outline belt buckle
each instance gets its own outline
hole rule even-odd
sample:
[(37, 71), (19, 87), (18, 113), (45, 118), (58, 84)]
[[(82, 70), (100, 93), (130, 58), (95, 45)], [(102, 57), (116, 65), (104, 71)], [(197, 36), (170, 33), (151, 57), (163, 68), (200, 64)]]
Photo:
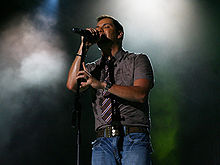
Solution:
[(114, 128), (114, 125), (113, 127), (112, 125), (111, 130), (112, 137), (117, 136), (119, 136), (119, 130)]

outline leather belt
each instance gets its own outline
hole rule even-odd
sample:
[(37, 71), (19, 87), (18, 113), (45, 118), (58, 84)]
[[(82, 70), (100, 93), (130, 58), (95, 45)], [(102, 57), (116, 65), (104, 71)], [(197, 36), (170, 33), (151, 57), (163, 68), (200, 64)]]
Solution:
[(148, 129), (147, 127), (137, 126), (122, 126), (118, 128), (116, 128), (112, 126), (109, 126), (103, 129), (98, 130), (96, 136), (97, 134), (97, 138), (100, 137), (111, 137), (120, 136), (124, 135), (125, 136), (129, 134), (130, 133), (148, 133)]

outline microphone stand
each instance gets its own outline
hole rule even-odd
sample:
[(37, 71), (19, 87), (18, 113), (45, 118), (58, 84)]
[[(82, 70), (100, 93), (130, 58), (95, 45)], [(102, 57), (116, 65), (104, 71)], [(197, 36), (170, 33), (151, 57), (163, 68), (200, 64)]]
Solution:
[[(73, 109), (72, 116), (72, 127), (75, 128), (76, 132), (76, 137), (77, 137), (76, 141), (77, 145), (77, 153), (76, 155), (77, 165), (80, 165), (80, 142), (81, 138), (80, 129), (81, 111), (80, 96), (80, 85), (82, 81), (82, 79), (78, 79), (77, 82), (77, 91), (75, 97), (75, 112)], [(83, 66), (82, 63), (84, 62), (86, 54), (87, 47), (85, 46), (83, 46), (82, 51), (80, 66), (80, 69), (78, 70), (83, 70)], [(83, 41), (85, 45), (85, 40)], [(75, 122), (74, 120), (75, 118)]]

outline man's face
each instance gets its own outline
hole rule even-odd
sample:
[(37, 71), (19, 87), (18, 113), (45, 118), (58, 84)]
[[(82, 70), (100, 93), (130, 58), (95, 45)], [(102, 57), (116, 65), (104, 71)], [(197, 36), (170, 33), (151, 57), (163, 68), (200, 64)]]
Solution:
[[(97, 23), (96, 30), (98, 30), (101, 38), (101, 41), (99, 42), (104, 42), (105, 39), (103, 38), (108, 38), (105, 40), (107, 41), (108, 39), (111, 40), (111, 42), (116, 42), (118, 39), (118, 33), (117, 33), (115, 25), (113, 23), (112, 19), (108, 18), (105, 18), (101, 20)], [(104, 34), (104, 37), (103, 36)]]

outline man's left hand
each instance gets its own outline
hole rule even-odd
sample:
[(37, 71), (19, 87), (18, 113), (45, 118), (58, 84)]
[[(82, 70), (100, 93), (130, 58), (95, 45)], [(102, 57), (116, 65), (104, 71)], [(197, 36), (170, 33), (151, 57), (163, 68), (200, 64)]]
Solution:
[(91, 75), (88, 71), (85, 66), (85, 64), (83, 61), (83, 70), (78, 72), (76, 79), (77, 79), (77, 80), (81, 78), (86, 80), (85, 82), (81, 82), (80, 87), (80, 88), (84, 88), (82, 89), (86, 88), (90, 86), (96, 89), (104, 89), (106, 84), (103, 82), (98, 81), (98, 80)]

